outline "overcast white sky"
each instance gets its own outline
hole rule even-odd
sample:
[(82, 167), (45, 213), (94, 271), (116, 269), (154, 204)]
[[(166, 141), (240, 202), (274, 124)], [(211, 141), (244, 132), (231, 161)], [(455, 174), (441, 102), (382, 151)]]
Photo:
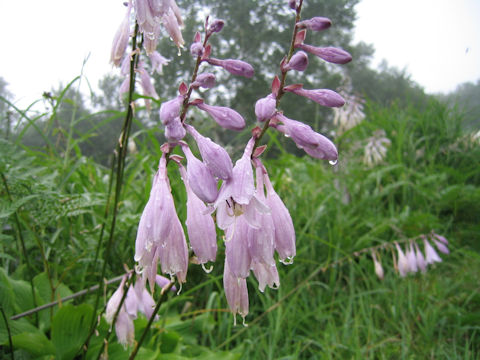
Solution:
[[(123, 0), (85, 0), (79, 1), (57, 0), (30, 0), (14, 1), (0, 0), (0, 33), (2, 37), (2, 54), (0, 58), (0, 74), (9, 84), (9, 90), (15, 94), (19, 104), (24, 106), (41, 97), (42, 92), (57, 86), (60, 82), (66, 84), (80, 73), (83, 61), (90, 53), (84, 72), (94, 86), (102, 75), (112, 70), (109, 64), (109, 55), (112, 38), (124, 14)], [(373, 44), (376, 50), (375, 65), (385, 58), (390, 65), (404, 69), (429, 92), (451, 91), (461, 82), (474, 81), (480, 78), (480, 0), (362, 0), (357, 7), (358, 19), (356, 25), (355, 40)]]

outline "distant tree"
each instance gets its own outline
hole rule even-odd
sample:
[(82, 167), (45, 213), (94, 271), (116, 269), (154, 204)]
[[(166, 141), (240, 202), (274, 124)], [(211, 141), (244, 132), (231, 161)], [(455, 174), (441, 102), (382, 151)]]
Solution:
[(14, 96), (8, 89), (8, 84), (1, 76), (0, 79), (0, 134), (7, 138), (11, 135), (12, 128), (16, 122), (17, 114), (13, 111), (7, 101), (13, 101)]

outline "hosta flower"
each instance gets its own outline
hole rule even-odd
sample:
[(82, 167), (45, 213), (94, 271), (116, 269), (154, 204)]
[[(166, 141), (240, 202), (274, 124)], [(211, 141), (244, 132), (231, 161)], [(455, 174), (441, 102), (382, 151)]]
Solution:
[(398, 253), (398, 261), (397, 265), (399, 273), (401, 277), (405, 277), (410, 270), (410, 268), (408, 260), (404, 253), (398, 244), (399, 243), (395, 243), (396, 248)]
[(244, 129), (245, 125), (245, 121), (243, 117), (239, 113), (232, 109), (227, 107), (215, 106), (209, 105), (201, 102), (194, 104), (200, 109), (206, 112), (221, 126), (227, 129), (239, 131)]
[(420, 250), (417, 243), (415, 242), (414, 241), (415, 252), (417, 264), (417, 268), (421, 270), (422, 274), (423, 273), (426, 271), (427, 264), (424, 257), (422, 252)]
[(163, 74), (163, 66), (168, 64), (170, 60), (169, 60), (164, 57), (157, 51), (154, 51), (148, 55), (151, 61), (151, 68), (159, 74)]
[(278, 273), (277, 268), (275, 264), (267, 264), (260, 262), (252, 261), (252, 270), (259, 284), (259, 291), (264, 292), (266, 285), (273, 289), (277, 289), (280, 285), (280, 282)]
[(176, 118), (180, 116), (180, 111), (184, 100), (183, 96), (178, 96), (173, 99), (168, 101), (162, 102), (159, 113), (162, 124), (166, 125)]
[(381, 163), (386, 156), (388, 148), (391, 142), (386, 136), (384, 130), (377, 130), (372, 137), (368, 138), (368, 141), (365, 147), (364, 162), (367, 166), (371, 167), (377, 164)]
[(380, 262), (377, 258), (376, 252), (374, 251), (372, 251), (372, 257), (374, 264), (374, 269), (375, 273), (380, 280), (383, 280), (384, 278), (384, 271), (382, 266)]
[(212, 73), (202, 73), (197, 76), (197, 77), (195, 81), (191, 83), (191, 87), (196, 88), (200, 87), (205, 88), (211, 88), (215, 86), (215, 80), (216, 82), (215, 75)]
[(234, 323), (236, 326), (236, 314), (238, 313), (243, 319), (245, 325), (245, 318), (248, 314), (249, 310), (249, 305), (248, 292), (247, 288), (246, 279), (242, 278), (238, 278), (233, 275), (230, 270), (227, 262), (225, 262), (224, 269), (223, 282), (226, 296), (229, 307), (234, 316)]
[(435, 250), (430, 244), (426, 238), (427, 237), (423, 237), (424, 247), (425, 248), (426, 262), (428, 264), (432, 264), (435, 262), (440, 262), (442, 261)]
[(110, 61), (117, 67), (121, 65), (124, 56), (127, 48), (130, 35), (130, 16), (132, 7), (132, 3), (130, 1), (127, 6), (127, 11), (125, 16), (114, 37), (111, 52), (111, 56)]
[(333, 122), (338, 128), (338, 133), (342, 133), (354, 127), (360, 123), (365, 117), (363, 110), (363, 100), (357, 96), (348, 94), (347, 92), (341, 92), (342, 97), (346, 100), (345, 106), (333, 108), (334, 112), (334, 118)]
[(412, 243), (410, 243), (407, 252), (406, 250), (406, 255), (409, 267), (410, 272), (414, 272), (414, 273), (418, 271), (417, 258), (415, 253), (414, 248)]
[(186, 133), (186, 131), (180, 119), (180, 117), (177, 117), (165, 125), (165, 136), (168, 141), (172, 143), (175, 143), (181, 140), (185, 137)]
[(222, 147), (214, 142), (209, 137), (205, 137), (198, 133), (194, 127), (190, 125), (184, 125), (189, 134), (193, 137), (196, 142), (203, 160), (214, 176), (224, 180), (229, 180), (232, 176), (232, 172), (233, 166), (232, 161), (226, 150)]
[(244, 216), (239, 216), (233, 224), (226, 229), (225, 238), (226, 236), (225, 245), (225, 251), (226, 255), (225, 259), (225, 263), (228, 263), (229, 268), (232, 275), (237, 278), (244, 278), (248, 277), (251, 265), (251, 256), (249, 251), (247, 237), (249, 226)]
[(187, 163), (186, 180), (191, 188), (198, 198), (207, 203), (213, 203), (216, 199), (218, 195), (217, 182), (208, 167), (201, 161), (195, 157), (186, 143), (182, 142), (181, 145), (183, 151), (187, 159)]

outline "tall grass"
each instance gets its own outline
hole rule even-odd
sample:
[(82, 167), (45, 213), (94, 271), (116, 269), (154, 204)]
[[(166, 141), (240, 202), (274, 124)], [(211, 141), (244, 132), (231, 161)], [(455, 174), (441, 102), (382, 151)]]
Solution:
[[(338, 138), (340, 160), (335, 166), (277, 151), (280, 140), (272, 134), (267, 152), (279, 155), (264, 160), (275, 187), (291, 212), (297, 235), (297, 256), (293, 265), (279, 267), (281, 288), (260, 293), (255, 280), (249, 279), (251, 312), (247, 319), (248, 327), (234, 326), (223, 294), (222, 267), (217, 265), (211, 273), (205, 274), (199, 266), (190, 265), (188, 282), (178, 296), (170, 296), (139, 352), (140, 358), (279, 359), (427, 359), (451, 358), (474, 359), (480, 355), (480, 289), (479, 282), (480, 145), (472, 142), (462, 133), (461, 118), (441, 104), (433, 102), (426, 109), (368, 106), (366, 120)], [(18, 131), (16, 141), (0, 141), (0, 172), (4, 178), (0, 216), (2, 221), (0, 303), (7, 318), (97, 284), (103, 263), (94, 264), (97, 242), (105, 216), (110, 169), (82, 155), (79, 144), (92, 138), (89, 133), (77, 138), (69, 137), (69, 157), (62, 156), (41, 126), (41, 116), (33, 119), (21, 111), (29, 127), (35, 127), (45, 141), (44, 149), (22, 145), (23, 130)], [(132, 270), (136, 227), (147, 198), (160, 153), (160, 133), (137, 122), (137, 132), (132, 134), (138, 151), (126, 157), (114, 242), (104, 276), (109, 280), (124, 273), (124, 264)], [(69, 309), (87, 314), (95, 296), (89, 294), (74, 299), (75, 308), (62, 304), (51, 309), (38, 312), (38, 321), (32, 316), (18, 320), (0, 321), (0, 355), (10, 356), (9, 340), (13, 340), (14, 355), (20, 358), (52, 358), (53, 347), (59, 344), (56, 325)], [(433, 230), (448, 237), (452, 253), (425, 273), (400, 278), (394, 269), (391, 244), (427, 233)], [(364, 142), (377, 129), (384, 130), (391, 143), (383, 163), (369, 168), (362, 163)], [(177, 177), (171, 177), (172, 190), (180, 217), (185, 218), (185, 192)], [(364, 249), (379, 247), (386, 278), (382, 281), (375, 276), (370, 253)], [(109, 328), (103, 319), (98, 328), (99, 335), (92, 338), (87, 358), (94, 358)], [(107, 346), (110, 358), (128, 358), (128, 353), (114, 340)], [(136, 321), (137, 341), (148, 320), (140, 317)], [(219, 235), (219, 265), (224, 255)], [(106, 296), (116, 289), (113, 285), (105, 288)]]

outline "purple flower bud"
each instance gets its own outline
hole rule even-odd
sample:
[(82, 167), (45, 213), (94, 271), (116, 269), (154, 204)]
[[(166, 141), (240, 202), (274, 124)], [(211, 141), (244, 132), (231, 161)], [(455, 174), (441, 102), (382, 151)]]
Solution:
[(105, 314), (106, 319), (109, 324), (111, 324), (113, 320), (113, 318), (119, 306), (124, 293), (124, 288), (126, 280), (126, 276), (123, 276), (120, 284), (116, 291), (114, 292), (107, 303)]
[(210, 24), (210, 25), (208, 29), (208, 33), (217, 33), (221, 31), (223, 29), (224, 25), (224, 21), (219, 19), (215, 20)]
[(214, 106), (206, 104), (202, 102), (195, 105), (202, 110), (207, 112), (219, 125), (227, 129), (239, 131), (244, 129), (245, 125), (245, 121), (243, 117), (239, 113), (234, 110), (227, 107)]
[(345, 104), (345, 100), (337, 93), (331, 90), (327, 89), (319, 89), (309, 90), (305, 89), (301, 86), (295, 85), (291, 85), (284, 88), (285, 91), (293, 92), (295, 94), (306, 97), (310, 99), (323, 106), (332, 107), (340, 107)]
[(237, 313), (241, 315), (244, 322), (249, 310), (249, 306), (248, 293), (246, 281), (244, 278), (238, 278), (233, 275), (230, 270), (226, 260), (225, 260), (223, 281), (224, 285), (225, 293), (230, 309), (234, 316), (234, 323), (236, 326), (236, 315)]
[(276, 100), (273, 94), (271, 94), (267, 96), (258, 100), (255, 105), (255, 113), (258, 121), (261, 122), (268, 120), (272, 118), (276, 112)]
[(133, 321), (130, 317), (125, 311), (119, 312), (115, 326), (115, 330), (117, 337), (119, 343), (130, 346), (134, 344), (134, 325)]
[(270, 208), (275, 230), (275, 249), (279, 255), (280, 261), (286, 264), (291, 263), (296, 254), (295, 239), (295, 232), (292, 219), (288, 210), (278, 195), (273, 188), (267, 173), (264, 173), (264, 179), (267, 192), (266, 199), (266, 205)]
[(194, 42), (190, 47), (190, 52), (192, 56), (202, 56), (204, 51), (204, 48), (202, 43), (200, 42)]
[(288, 0), (289, 6), (291, 9), (296, 10), (297, 5), (297, 1), (295, 0)]
[(306, 153), (311, 156), (315, 158), (328, 160), (334, 165), (338, 158), (338, 153), (336, 148), (334, 144), (327, 138), (321, 134), (315, 133), (315, 137), (317, 141), (318, 145), (313, 148), (306, 148), (308, 147), (303, 148)]
[[(161, 275), (156, 274), (155, 281), (157, 285), (161, 288), (163, 288), (169, 284), (171, 280)], [(175, 292), (177, 290), (175, 286), (170, 287), (170, 291)]]
[(315, 18), (308, 19), (297, 23), (297, 27), (302, 28), (306, 28), (310, 30), (317, 31), (321, 31), (327, 29), (331, 26), (331, 22), (330, 19), (323, 17), (313, 17)]
[(439, 251), (445, 254), (449, 254), (450, 252), (447, 246), (443, 243), (435, 239), (433, 239), (434, 242), (436, 246)]
[(229, 72), (234, 75), (243, 76), (249, 78), (253, 77), (254, 73), (253, 67), (249, 64), (243, 61), (234, 59), (230, 59), (222, 60), (213, 58), (205, 59), (208, 63), (215, 66), (219, 66), (223, 68)]
[(176, 118), (179, 117), (181, 108), (184, 100), (182, 96), (178, 96), (171, 100), (164, 102), (161, 104), (159, 113), (162, 124), (166, 125)]
[(277, 127), (280, 131), (284, 130), (283, 132), (293, 140), (297, 145), (302, 148), (314, 148), (318, 146), (318, 140), (315, 135), (316, 134), (310, 126), (301, 122), (287, 118), (287, 117), (280, 113), (276, 115), (276, 118), (284, 124), (284, 128)]
[(438, 240), (443, 243), (443, 244), (448, 245), (448, 241), (445, 237), (435, 233), (436, 232), (433, 232), (433, 236)]
[(154, 98), (158, 98), (158, 96), (152, 83), (152, 79), (146, 70), (140, 64), (138, 71), (138, 72), (140, 76), (140, 84), (143, 90), (143, 95)]
[(203, 160), (214, 176), (226, 180), (230, 179), (232, 176), (232, 172), (233, 166), (232, 161), (226, 150), (222, 147), (214, 142), (209, 138), (205, 137), (198, 133), (194, 127), (190, 125), (185, 125), (188, 132), (195, 140), (196, 142)]
[(191, 87), (196, 88), (200, 87), (205, 88), (211, 88), (215, 86), (215, 75), (212, 73), (202, 73), (197, 76), (196, 80), (192, 83), (191, 82)]
[(285, 71), (292, 70), (303, 71), (307, 68), (308, 64), (308, 57), (306, 53), (302, 51), (299, 51), (293, 55), (288, 63), (284, 65), (282, 70)]
[(183, 180), (188, 183), (190, 187), (196, 195), (199, 198), (203, 201), (209, 203), (213, 203), (216, 199), (218, 195), (217, 182), (208, 167), (201, 161), (194, 156), (187, 144), (182, 142), (181, 147), (187, 159), (187, 177)]
[(431, 264), (435, 262), (441, 262), (442, 260), (434, 249), (430, 244), (426, 238), (423, 239), (424, 243), (426, 258), (426, 262), (427, 264)]
[(318, 57), (319, 57), (328, 62), (339, 64), (346, 64), (352, 60), (352, 56), (347, 52), (341, 49), (333, 47), (317, 47), (305, 44), (301, 44), (296, 47), (313, 54)]
[(179, 141), (184, 138), (186, 134), (186, 130), (181, 122), (180, 117), (177, 117), (171, 121), (167, 124), (165, 126), (165, 136), (168, 141), (172, 143), (178, 142)]
[[(215, 261), (217, 246), (215, 225), (212, 216), (207, 212), (207, 208), (203, 202), (193, 192), (189, 182), (184, 180), (187, 193), (187, 216), (186, 225), (190, 244), (194, 252), (198, 259), (198, 263), (203, 264), (209, 261)], [(184, 168), (180, 167), (182, 178), (186, 179), (188, 176)]]
[(275, 264), (270, 265), (254, 261), (252, 263), (252, 268), (253, 272), (259, 283), (259, 291), (264, 292), (266, 285), (273, 289), (277, 289), (280, 284), (278, 272)]

